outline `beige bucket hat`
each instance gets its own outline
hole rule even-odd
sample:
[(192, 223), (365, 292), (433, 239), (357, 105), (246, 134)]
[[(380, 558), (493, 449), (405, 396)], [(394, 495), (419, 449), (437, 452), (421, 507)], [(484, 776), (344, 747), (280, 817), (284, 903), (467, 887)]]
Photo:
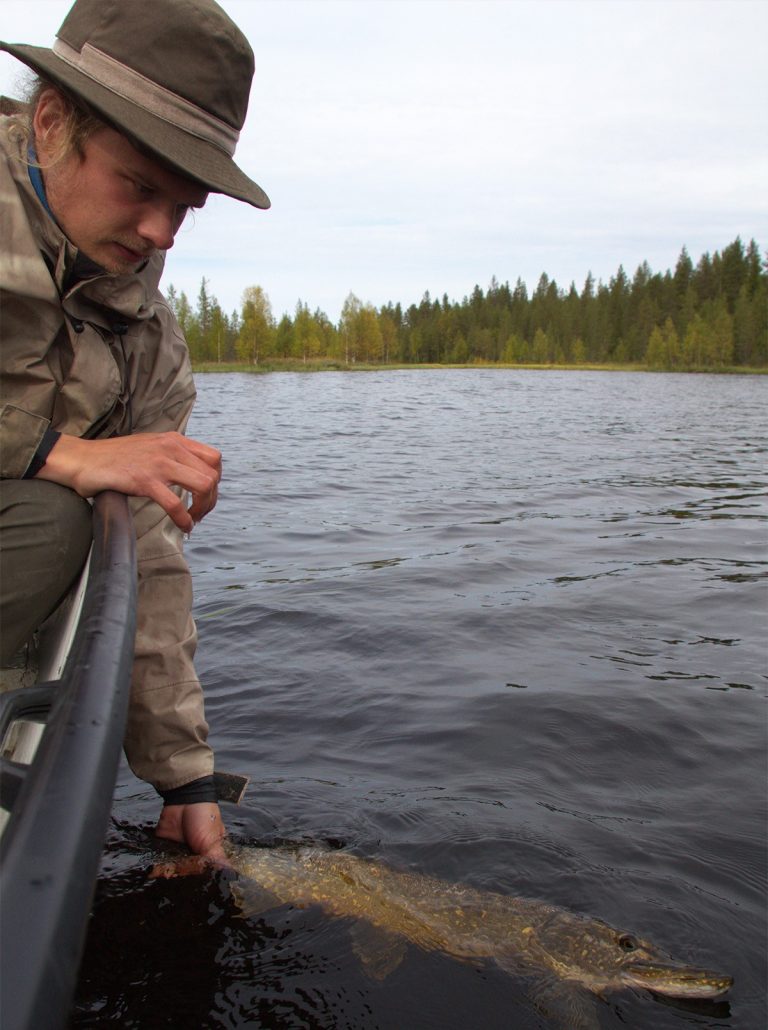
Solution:
[(253, 51), (241, 31), (214, 0), (76, 0), (60, 29), (52, 49), (0, 41), (0, 46), (43, 76), (81, 99), (118, 129), (179, 172), (205, 186), (212, 192), (225, 194), (259, 208), (269, 208), (270, 198), (232, 160), (246, 114), (254, 66)]

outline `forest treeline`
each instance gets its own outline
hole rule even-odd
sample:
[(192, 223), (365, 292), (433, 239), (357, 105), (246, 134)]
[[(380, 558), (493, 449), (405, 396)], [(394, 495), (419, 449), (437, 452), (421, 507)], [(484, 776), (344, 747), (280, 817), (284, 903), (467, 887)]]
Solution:
[(768, 269), (754, 240), (745, 246), (739, 237), (720, 252), (703, 254), (695, 264), (684, 247), (673, 270), (655, 274), (645, 261), (630, 279), (621, 266), (607, 284), (588, 275), (580, 291), (573, 282), (566, 291), (543, 272), (532, 294), (520, 278), (513, 287), (493, 279), (485, 291), (479, 285), (459, 302), (424, 295), (418, 304), (389, 303), (378, 309), (349, 293), (337, 325), (299, 300), (293, 313), (275, 319), (267, 293), (258, 285), (245, 289), (240, 311), (223, 312), (204, 277), (194, 307), (185, 294), (169, 286), (167, 296), (186, 336), (194, 363), (237, 363), (258, 366), (277, 360), (326, 361), (348, 366), (359, 364), (439, 364), (500, 363), (520, 365), (635, 365), (660, 371), (768, 367)]

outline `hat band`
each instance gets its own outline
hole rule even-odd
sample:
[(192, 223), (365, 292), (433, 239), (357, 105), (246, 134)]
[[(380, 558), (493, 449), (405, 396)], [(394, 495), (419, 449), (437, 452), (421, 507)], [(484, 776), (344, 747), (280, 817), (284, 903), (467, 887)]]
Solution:
[(231, 158), (234, 154), (240, 133), (224, 122), (175, 93), (156, 83), (102, 51), (86, 43), (80, 52), (62, 40), (57, 38), (52, 51), (63, 61), (94, 81), (153, 115), (219, 148)]

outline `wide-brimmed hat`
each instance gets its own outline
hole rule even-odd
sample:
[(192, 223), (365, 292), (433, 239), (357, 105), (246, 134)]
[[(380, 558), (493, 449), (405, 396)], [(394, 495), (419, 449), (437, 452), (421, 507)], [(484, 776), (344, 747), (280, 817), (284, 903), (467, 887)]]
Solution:
[(180, 173), (204, 185), (211, 192), (222, 193), (264, 209), (271, 205), (266, 193), (237, 167), (232, 158), (246, 114), (254, 67), (253, 52), (242, 32), (213, 0), (76, 0), (59, 31), (53, 49), (0, 42), (0, 48), (16, 56), (39, 74), (78, 97), (114, 126)]

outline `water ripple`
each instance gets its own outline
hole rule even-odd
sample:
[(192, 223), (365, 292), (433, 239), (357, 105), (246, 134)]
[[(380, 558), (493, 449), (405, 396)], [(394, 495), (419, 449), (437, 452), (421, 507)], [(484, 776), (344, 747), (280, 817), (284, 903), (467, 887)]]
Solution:
[[(329, 841), (416, 872), (541, 899), (632, 928), (676, 953), (735, 974), (737, 986), (729, 1016), (683, 1013), (628, 994), (601, 1008), (601, 1027), (673, 1030), (689, 1023), (749, 1030), (765, 1024), (766, 721), (766, 381), (757, 377), (470, 371), (203, 377), (191, 433), (225, 450), (225, 478), (218, 507), (194, 532), (189, 545), (200, 637), (198, 659), (219, 766), (251, 776), (244, 806), (224, 812), (231, 831), (246, 842)], [(144, 883), (141, 849), (155, 847), (145, 829), (132, 837), (126, 827), (150, 827), (158, 803), (122, 768), (117, 790), (117, 829), (105, 860), (74, 1025), (150, 1026), (161, 1011), (183, 1026), (415, 1030), (547, 1026), (526, 1000), (524, 983), (412, 950), (393, 979), (373, 987), (359, 970), (346, 931), (316, 915), (282, 910), (261, 923), (239, 919), (224, 883)]]

